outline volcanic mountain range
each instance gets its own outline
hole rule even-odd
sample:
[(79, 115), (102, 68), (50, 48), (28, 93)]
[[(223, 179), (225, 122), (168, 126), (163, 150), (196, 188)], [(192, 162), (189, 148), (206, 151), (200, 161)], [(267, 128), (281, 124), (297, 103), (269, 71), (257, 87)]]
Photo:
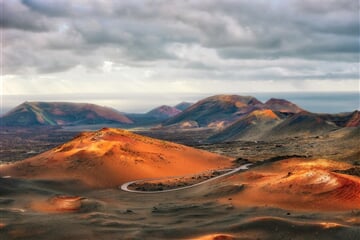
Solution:
[(40, 126), (51, 126), (74, 125), (92, 124), (107, 123), (105, 124), (114, 123), (131, 124), (134, 122), (123, 114), (114, 109), (100, 106), (94, 104), (80, 103), (52, 102), (24, 102), (9, 112), (0, 119), (1, 125), (8, 126), (21, 126), (25, 127)]
[(318, 114), (309, 112), (286, 100), (273, 98), (264, 103), (251, 96), (225, 95), (217, 95), (202, 100), (191, 106), (179, 114), (163, 122), (163, 126), (167, 127), (181, 123), (195, 122), (201, 127), (218, 127), (217, 133), (206, 140), (209, 142), (219, 142), (239, 140), (259, 140), (276, 139), (286, 137), (309, 135), (322, 135), (343, 127), (355, 127), (359, 126), (359, 111), (355, 111), (351, 113), (333, 114)]
[(192, 104), (191, 103), (183, 102), (173, 107), (171, 106), (163, 105), (155, 108), (146, 113), (141, 114), (123, 113), (111, 108), (94, 104), (82, 103), (60, 102), (24, 102), (13, 109), (0, 118), (0, 125), (3, 126), (27, 127), (40, 126), (75, 126), (91, 124), (118, 124), (131, 126), (137, 124), (150, 124), (159, 123), (180, 113)]
[(332, 114), (320, 114), (308, 112), (295, 104), (283, 99), (271, 99), (264, 103), (251, 96), (227, 95), (216, 95), (201, 100), (194, 104), (183, 102), (173, 107), (164, 105), (143, 114), (122, 113), (114, 109), (91, 104), (77, 103), (43, 102), (25, 102), (12, 110), (0, 119), (1, 125), (8, 126), (24, 126), (24, 127), (53, 125), (57, 126), (95, 124), (116, 124), (121, 127), (128, 128), (139, 126), (153, 126), (157, 125), (156, 129), (171, 130), (190, 128), (214, 128), (217, 132), (206, 141), (214, 142), (231, 141), (244, 139), (261, 140), (286, 136), (316, 134), (321, 135), (343, 127), (356, 127), (360, 125), (360, 115), (358, 110), (350, 113)]

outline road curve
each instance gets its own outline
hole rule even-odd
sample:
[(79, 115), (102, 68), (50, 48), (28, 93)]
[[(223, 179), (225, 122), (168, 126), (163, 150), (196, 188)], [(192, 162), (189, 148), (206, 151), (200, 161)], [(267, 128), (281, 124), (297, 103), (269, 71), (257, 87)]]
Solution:
[[(198, 183), (191, 185), (177, 188), (164, 190), (150, 191), (141, 191), (128, 189), (128, 187), (132, 184), (139, 182), (149, 180), (153, 180), (162, 179), (164, 178), (150, 179), (145, 179), (137, 180), (125, 183), (120, 186), (120, 189), (127, 192), (136, 193), (142, 193), (149, 194), (160, 193), (176, 191), (190, 188), (204, 184), (215, 180), (232, 174), (241, 170), (245, 170), (249, 169), (249, 166), (253, 164), (249, 163), (233, 169), (231, 171), (221, 175), (214, 177)], [(171, 177), (172, 176), (168, 177), (171, 178)]]

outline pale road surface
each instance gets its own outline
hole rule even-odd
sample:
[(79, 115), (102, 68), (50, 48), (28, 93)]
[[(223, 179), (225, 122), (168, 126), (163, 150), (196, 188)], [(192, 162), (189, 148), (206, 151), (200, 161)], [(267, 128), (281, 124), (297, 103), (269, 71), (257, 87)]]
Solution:
[[(231, 170), (231, 171), (221, 175), (214, 177), (198, 183), (191, 185), (177, 188), (165, 190), (149, 191), (145, 191), (131, 190), (127, 188), (132, 184), (148, 180), (158, 180), (156, 179), (145, 179), (137, 180), (125, 183), (120, 186), (120, 189), (127, 192), (136, 193), (147, 193), (145, 194), (161, 193), (175, 191), (186, 189), (201, 185), (209, 182), (235, 173), (241, 170), (245, 170), (249, 169), (249, 166), (253, 164), (250, 163), (249, 164), (245, 164), (237, 168)], [(157, 178), (160, 179), (162, 178)]]

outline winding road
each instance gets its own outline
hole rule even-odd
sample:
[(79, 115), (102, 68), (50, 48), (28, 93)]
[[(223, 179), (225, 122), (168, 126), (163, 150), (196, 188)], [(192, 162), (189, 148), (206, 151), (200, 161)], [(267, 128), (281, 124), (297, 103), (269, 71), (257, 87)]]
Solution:
[[(249, 166), (253, 164), (249, 163), (247, 164), (242, 165), (239, 167), (235, 168), (228, 172), (224, 174), (214, 177), (198, 183), (191, 185), (177, 188), (164, 190), (150, 191), (144, 191), (132, 190), (128, 188), (130, 185), (136, 183), (149, 180), (155, 180), (162, 179), (164, 178), (149, 179), (145, 179), (137, 180), (125, 183), (120, 186), (120, 189), (127, 192), (136, 193), (144, 193), (149, 194), (160, 193), (169, 192), (187, 189), (204, 184), (226, 176), (228, 176), (237, 172), (241, 170), (245, 170), (249, 169)], [(172, 176), (168, 177), (171, 178), (171, 177)]]

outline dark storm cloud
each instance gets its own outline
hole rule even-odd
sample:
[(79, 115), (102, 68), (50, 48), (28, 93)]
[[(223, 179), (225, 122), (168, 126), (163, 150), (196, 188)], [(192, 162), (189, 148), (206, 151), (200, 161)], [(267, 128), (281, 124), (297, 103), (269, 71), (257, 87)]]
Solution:
[(20, 29), (26, 31), (32, 31), (37, 32), (50, 30), (50, 27), (45, 16), (31, 12), (23, 5), (20, 2), (11, 0), (7, 1), (3, 0), (1, 3), (0, 23), (1, 27), (6, 29), (9, 28)]
[[(298, 0), (251, 1), (237, 0), (218, 1), (214, 0), (194, 1), (171, 1), (159, 0), (139, 1), (41, 0), (1, 0), (3, 11), (1, 18), (1, 24), (4, 29), (5, 46), (4, 53), (4, 68), (6, 73), (21, 73), (30, 69), (40, 72), (60, 72), (80, 65), (91, 68), (98, 66), (107, 60), (117, 63), (136, 64), (143, 62), (165, 62), (177, 69), (198, 69), (205, 79), (207, 70), (224, 71), (225, 77), (228, 70), (235, 71), (236, 65), (227, 66), (227, 61), (232, 59), (243, 60), (269, 60), (287, 58), (313, 61), (316, 67), (317, 61), (337, 61), (353, 63), (358, 62), (359, 44), (359, 2), (351, 0), (328, 0), (324, 1)], [(172, 47), (177, 44), (183, 44), (185, 50), (195, 46), (202, 47), (204, 51), (212, 51), (223, 63), (218, 65), (210, 63), (212, 59), (194, 60), (189, 55), (183, 56), (182, 49)], [(324, 72), (319, 75), (334, 78), (335, 74), (331, 75), (331, 69), (322, 68), (318, 70)], [(243, 74), (231, 72), (238, 77)], [(289, 68), (285, 65), (278, 67)], [(256, 65), (248, 68), (256, 68)]]

